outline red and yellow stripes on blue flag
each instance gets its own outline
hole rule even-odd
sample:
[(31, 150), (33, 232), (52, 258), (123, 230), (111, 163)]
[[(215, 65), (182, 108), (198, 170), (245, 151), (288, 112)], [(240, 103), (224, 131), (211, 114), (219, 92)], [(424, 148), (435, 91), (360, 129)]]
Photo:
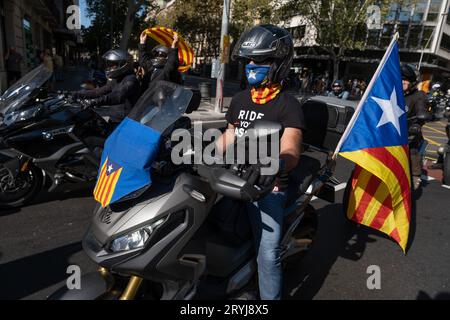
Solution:
[[(178, 35), (179, 60), (180, 64), (178, 71), (183, 73), (188, 71), (193, 63), (195, 55), (193, 50), (188, 44), (185, 39)], [(159, 43), (168, 47), (172, 45), (176, 32), (169, 28), (161, 27), (156, 27), (152, 28), (145, 29), (147, 35), (148, 35), (152, 38)]]
[(123, 168), (106, 158), (100, 172), (94, 192), (94, 196), (96, 201), (97, 201), (104, 207), (108, 206), (110, 203), (121, 174), (123, 169)]
[(411, 182), (408, 156), (409, 152), (407, 146), (394, 146), (396, 147), (373, 148), (352, 152), (344, 152), (339, 154), (357, 164), (351, 180), (351, 189), (347, 212), (348, 218), (360, 224), (379, 230), (393, 238), (405, 251), (407, 246), (411, 216), (411, 194), (410, 190)]
[(411, 180), (409, 162), (407, 115), (403, 91), (397, 42), (398, 34), (396, 34), (389, 47), (367, 89), (335, 152), (357, 164), (351, 180), (350, 195), (348, 201), (347, 216), (352, 220), (385, 233), (397, 241), (406, 253), (411, 219)]

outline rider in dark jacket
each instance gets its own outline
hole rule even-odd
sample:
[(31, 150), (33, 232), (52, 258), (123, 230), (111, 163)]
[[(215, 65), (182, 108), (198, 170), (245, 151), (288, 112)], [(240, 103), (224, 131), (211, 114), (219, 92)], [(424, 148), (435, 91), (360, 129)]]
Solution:
[(421, 183), (422, 165), (422, 158), (419, 151), (424, 139), (422, 132), (422, 127), (428, 117), (427, 106), (427, 97), (426, 93), (417, 89), (418, 77), (414, 67), (408, 64), (403, 64), (401, 70), (402, 72), (403, 88), (408, 119), (409, 140), (409, 144), (411, 160), (411, 168), (413, 179), (413, 185), (414, 189), (418, 189)]
[(71, 95), (78, 99), (84, 99), (83, 104), (87, 107), (105, 107), (96, 109), (99, 114), (110, 117), (110, 121), (114, 123), (122, 121), (128, 114), (137, 101), (140, 95), (140, 87), (137, 79), (134, 73), (132, 56), (124, 50), (118, 49), (107, 51), (103, 58), (105, 60), (106, 72), (106, 77), (110, 80), (105, 86), (91, 90), (75, 92)]
[(142, 82), (142, 91), (145, 91), (149, 86), (151, 82), (160, 80), (173, 82), (179, 84), (183, 83), (180, 73), (178, 72), (179, 62), (179, 54), (177, 46), (179, 36), (175, 35), (171, 48), (161, 45), (156, 46), (151, 52), (151, 54), (145, 53), (145, 44), (147, 39), (147, 35), (145, 31), (143, 31), (140, 36), (139, 55), (139, 60), (140, 66), (144, 68), (145, 72)]

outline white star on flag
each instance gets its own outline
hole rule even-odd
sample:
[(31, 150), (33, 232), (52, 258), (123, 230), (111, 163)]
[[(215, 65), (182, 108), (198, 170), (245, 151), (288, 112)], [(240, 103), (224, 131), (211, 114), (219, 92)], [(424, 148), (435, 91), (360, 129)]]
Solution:
[(257, 72), (256, 72), (252, 70), (248, 72), (250, 73), (249, 74), (248, 78), (251, 79), (255, 79), (256, 81), (256, 78)]
[(379, 106), (383, 111), (383, 113), (377, 127), (378, 128), (386, 124), (391, 123), (395, 128), (401, 137), (401, 131), (399, 119), (405, 112), (398, 106), (397, 99), (396, 91), (395, 86), (391, 95), (390, 100), (380, 99), (381, 98), (371, 97)]
[(112, 165), (109, 165), (107, 170), (109, 174), (114, 170), (112, 169), (114, 169)]

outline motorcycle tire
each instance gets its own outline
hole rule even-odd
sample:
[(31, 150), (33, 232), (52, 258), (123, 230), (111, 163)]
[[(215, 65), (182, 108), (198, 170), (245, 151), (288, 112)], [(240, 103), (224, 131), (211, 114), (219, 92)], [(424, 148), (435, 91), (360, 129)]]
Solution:
[[(42, 171), (38, 168), (32, 165), (28, 167), (27, 171), (19, 173), (14, 182), (13, 186), (6, 187), (5, 185), (1, 186), (2, 180), (8, 179), (8, 172), (0, 163), (0, 208), (4, 209), (21, 207), (31, 202), (42, 189), (44, 180)], [(20, 183), (22, 186), (15, 186)]]
[(444, 157), (443, 170), (443, 184), (448, 185), (450, 185), (450, 153), (446, 153)]

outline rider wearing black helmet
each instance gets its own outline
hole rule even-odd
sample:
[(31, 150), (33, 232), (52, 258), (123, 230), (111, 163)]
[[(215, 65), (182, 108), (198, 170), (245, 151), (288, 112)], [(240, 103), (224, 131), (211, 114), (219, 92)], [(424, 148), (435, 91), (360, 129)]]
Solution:
[(145, 91), (151, 82), (160, 80), (172, 82), (179, 84), (183, 83), (180, 73), (178, 72), (179, 62), (179, 54), (177, 46), (178, 40), (178, 36), (175, 34), (171, 49), (163, 45), (158, 45), (154, 48), (152, 50), (150, 54), (145, 52), (145, 44), (147, 39), (147, 35), (146, 31), (143, 31), (140, 36), (139, 55), (139, 64), (145, 69), (145, 74), (142, 83), (142, 90)]
[(419, 79), (418, 73), (412, 64), (402, 64), (401, 69), (404, 95), (408, 119), (409, 137), (410, 135), (409, 143), (411, 162), (411, 169), (413, 177), (413, 189), (418, 189), (421, 183), (422, 165), (422, 159), (419, 151), (424, 139), (422, 133), (422, 126), (427, 118), (427, 97), (425, 92), (418, 90), (417, 86)]
[(103, 57), (106, 75), (109, 80), (107, 84), (103, 87), (85, 91), (74, 92), (73, 97), (80, 99), (87, 99), (82, 103), (87, 107), (100, 107), (105, 106), (105, 108), (97, 109), (100, 114), (110, 117), (110, 121), (116, 123), (122, 121), (127, 115), (139, 98), (140, 88), (133, 69), (133, 59), (131, 55), (124, 50), (118, 49), (114, 49), (105, 53)]
[(258, 250), (258, 266), (260, 297), (264, 299), (281, 299), (282, 274), (280, 244), (282, 234), (283, 218), (286, 195), (288, 173), (297, 166), (301, 154), (302, 132), (304, 123), (301, 105), (297, 99), (283, 90), (282, 82), (287, 78), (292, 64), (294, 51), (292, 37), (286, 30), (273, 25), (260, 25), (254, 27), (242, 35), (235, 47), (232, 58), (243, 60), (246, 65), (246, 74), (250, 88), (235, 95), (232, 100), (226, 116), (228, 128), (218, 141), (218, 149), (223, 152), (233, 143), (236, 137), (242, 137), (253, 122), (261, 119), (280, 123), (284, 130), (281, 138), (280, 151), (280, 168), (276, 185), (272, 192), (261, 200), (249, 204), (249, 214)]

